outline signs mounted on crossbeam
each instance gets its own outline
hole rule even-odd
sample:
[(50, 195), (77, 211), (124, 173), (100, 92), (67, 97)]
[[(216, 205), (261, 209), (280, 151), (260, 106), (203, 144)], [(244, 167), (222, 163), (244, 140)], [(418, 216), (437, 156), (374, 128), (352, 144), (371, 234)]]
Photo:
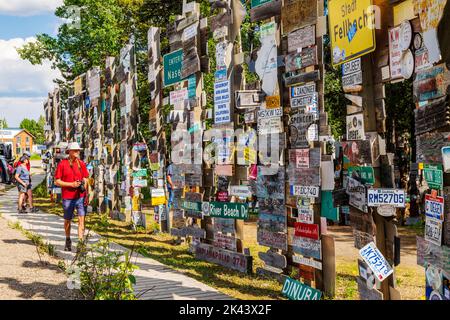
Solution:
[(342, 84), (344, 92), (358, 92), (362, 90), (362, 77), (361, 62), (361, 58), (357, 58), (357, 59), (349, 61), (343, 64), (342, 65)]
[(292, 31), (302, 27), (315, 24), (318, 16), (318, 5), (317, 1), (313, 0), (291, 0), (289, 1), (285, 1), (281, 9), (282, 30), (282, 34), (285, 35)]
[(371, 9), (372, 0), (331, 0), (328, 6), (329, 30), (331, 44), (332, 64), (335, 66), (340, 64), (367, 54), (375, 50), (375, 25), (376, 19), (375, 14), (375, 10)]
[(315, 25), (310, 25), (305, 27), (304, 27), (289, 33), (287, 37), (288, 43), (288, 52), (293, 52), (298, 50), (298, 48), (303, 48), (315, 45), (316, 31)]
[(264, 20), (274, 16), (280, 15), (282, 2), (281, 0), (252, 0), (251, 5), (250, 14), (251, 22), (255, 22)]
[(288, 72), (294, 71), (300, 69), (317, 64), (317, 49), (316, 45), (311, 47), (305, 48), (298, 52), (294, 52), (285, 56), (284, 60), (285, 64), (285, 71)]
[(355, 114), (346, 116), (346, 124), (347, 136), (347, 140), (364, 140), (365, 138), (364, 125), (364, 115), (361, 113), (357, 114)]

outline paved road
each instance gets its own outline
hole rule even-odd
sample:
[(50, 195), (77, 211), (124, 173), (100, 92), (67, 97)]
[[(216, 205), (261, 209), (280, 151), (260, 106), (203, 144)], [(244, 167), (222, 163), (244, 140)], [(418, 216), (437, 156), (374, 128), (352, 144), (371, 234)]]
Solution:
[[(133, 262), (141, 268), (135, 271), (137, 283), (135, 287), (136, 293), (145, 292), (140, 299), (157, 299), (170, 300), (174, 299), (199, 300), (219, 300), (232, 299), (226, 295), (219, 292), (215, 289), (182, 274), (152, 259), (134, 253)], [(7, 220), (13, 222), (19, 221), (24, 228), (42, 236), (47, 241), (55, 246), (57, 256), (70, 262), (73, 258), (74, 254), (63, 251), (65, 238), (63, 230), (63, 219), (58, 216), (46, 213), (26, 214), (19, 215), (16, 208), (17, 194), (17, 190), (14, 188), (3, 194), (0, 199), (0, 213)], [(33, 183), (36, 187), (44, 178), (44, 174), (38, 174), (33, 177)], [(123, 251), (128, 249), (113, 243), (111, 246), (111, 250)], [(97, 234), (91, 232), (91, 242), (98, 241), (101, 237)], [(72, 239), (77, 239), (77, 230), (75, 224), (72, 228)], [(74, 241), (73, 245), (74, 249), (76, 245)]]

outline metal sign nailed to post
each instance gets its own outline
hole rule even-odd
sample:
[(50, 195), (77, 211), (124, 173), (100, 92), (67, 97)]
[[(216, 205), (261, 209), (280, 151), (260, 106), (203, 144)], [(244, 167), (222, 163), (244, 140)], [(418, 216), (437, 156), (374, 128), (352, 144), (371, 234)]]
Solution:
[(371, 242), (364, 247), (359, 251), (360, 255), (368, 265), (374, 273), (379, 281), (383, 281), (390, 275), (393, 273), (393, 269), (389, 264), (373, 242)]

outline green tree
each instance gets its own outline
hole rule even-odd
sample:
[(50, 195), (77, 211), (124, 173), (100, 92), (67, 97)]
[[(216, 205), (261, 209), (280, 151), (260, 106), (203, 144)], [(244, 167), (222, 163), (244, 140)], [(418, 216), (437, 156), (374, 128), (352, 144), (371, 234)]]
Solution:
[(20, 128), (28, 131), (35, 137), (35, 141), (33, 141), (37, 144), (43, 144), (45, 140), (44, 131), (44, 129), (45, 119), (41, 116), (38, 121), (36, 121), (32, 119), (24, 119), (20, 124)]
[(8, 128), (8, 124), (5, 118), (1, 119), (0, 120), (0, 129), (7, 128)]

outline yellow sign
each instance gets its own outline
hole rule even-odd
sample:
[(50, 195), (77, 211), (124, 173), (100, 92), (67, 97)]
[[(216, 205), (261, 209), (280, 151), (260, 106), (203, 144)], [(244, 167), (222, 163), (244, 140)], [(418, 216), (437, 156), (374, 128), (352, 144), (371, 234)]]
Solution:
[(393, 6), (393, 10), (394, 24), (395, 26), (400, 25), (403, 21), (407, 20), (411, 20), (415, 18), (417, 16), (414, 12), (414, 7), (413, 0), (407, 0)]
[[(375, 10), (371, 0), (330, 0), (328, 9), (332, 55), (332, 64), (336, 66), (364, 55), (375, 50), (375, 19), (377, 10)], [(377, 19), (381, 19), (379, 15)]]
[(266, 108), (269, 109), (279, 108), (280, 106), (280, 97), (279, 95), (276, 95), (272, 96), (266, 96)]
[(166, 197), (152, 197), (151, 200), (151, 205), (154, 206), (162, 205), (166, 204)]
[(80, 95), (82, 93), (83, 87), (82, 83), (82, 79), (81, 77), (77, 77), (74, 81), (74, 94), (76, 95)]

